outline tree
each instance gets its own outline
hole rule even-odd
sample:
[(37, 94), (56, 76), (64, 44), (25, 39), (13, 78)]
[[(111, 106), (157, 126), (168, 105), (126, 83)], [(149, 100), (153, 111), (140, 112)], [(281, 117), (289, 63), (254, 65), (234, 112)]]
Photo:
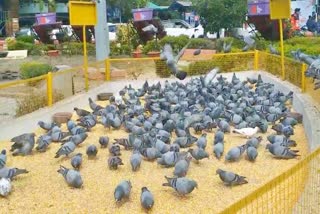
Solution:
[(131, 17), (132, 19), (132, 14), (131, 10), (135, 8), (142, 8), (146, 5), (147, 1), (148, 0), (106, 0), (107, 5), (112, 6), (110, 7), (115, 7), (119, 9), (121, 13), (121, 17), (124, 22), (127, 22)]
[(197, 11), (199, 15), (203, 18), (202, 21), (205, 32), (216, 33), (219, 39), (219, 32), (221, 28), (226, 28), (224, 29), (229, 30), (235, 27), (240, 27), (245, 20), (247, 12), (247, 0), (194, 0), (193, 4), (194, 4)]

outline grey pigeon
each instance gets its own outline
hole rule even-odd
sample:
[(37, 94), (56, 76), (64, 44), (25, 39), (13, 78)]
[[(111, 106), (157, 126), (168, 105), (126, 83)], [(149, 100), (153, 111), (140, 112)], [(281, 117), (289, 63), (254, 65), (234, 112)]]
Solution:
[(129, 197), (131, 190), (132, 186), (130, 181), (125, 181), (127, 180), (120, 182), (115, 189), (114, 193), (114, 197), (116, 201), (117, 202), (121, 201), (124, 198), (129, 198)]
[(277, 50), (276, 49), (272, 44), (269, 44), (269, 49), (271, 54), (280, 55), (279, 51)]
[(131, 145), (134, 144), (134, 142), (132, 143), (130, 138), (133, 137), (132, 139), (134, 138), (133, 142), (134, 141), (136, 140), (134, 136), (131, 134), (129, 134), (129, 140), (125, 138), (115, 139), (114, 139), (116, 144), (118, 144), (122, 146), (124, 146), (125, 150), (129, 150), (133, 148), (134, 146), (135, 145)]
[(120, 150), (120, 146), (117, 144), (112, 144), (109, 148), (110, 155), (111, 154), (115, 156), (117, 156), (121, 155)]
[(108, 146), (109, 141), (109, 137), (107, 136), (101, 136), (99, 139), (99, 143), (101, 146), (101, 148), (104, 148)]
[(0, 169), (6, 166), (7, 157), (6, 152), (6, 151), (7, 150), (3, 149), (0, 154)]
[(169, 151), (169, 145), (164, 143), (164, 142), (158, 139), (157, 139), (155, 144), (155, 148), (163, 154)]
[(65, 132), (57, 131), (59, 132), (55, 132), (51, 133), (52, 142), (60, 142), (65, 138), (71, 135), (70, 134), (69, 132)]
[(181, 159), (181, 156), (179, 152), (170, 151), (164, 154), (159, 158), (157, 159), (157, 163), (164, 166), (169, 167), (174, 166), (177, 162), (178, 161)]
[(142, 149), (141, 153), (146, 159), (152, 161), (150, 160), (155, 160), (157, 158), (161, 157), (161, 153), (155, 148), (145, 148), (143, 149)]
[(206, 136), (207, 138), (207, 133), (203, 133), (200, 138), (199, 137), (196, 143), (196, 144), (198, 147), (199, 148), (205, 149), (207, 145), (207, 140)]
[(215, 133), (214, 138), (214, 144), (218, 143), (219, 142), (223, 142), (224, 140), (224, 132), (219, 130)]
[(235, 161), (239, 160), (241, 156), (246, 149), (247, 145), (245, 143), (245, 145), (234, 147), (229, 150), (225, 157), (225, 160), (228, 161)]
[(16, 176), (22, 174), (27, 173), (29, 172), (25, 169), (11, 168), (9, 168), (5, 166), (6, 167), (1, 168), (0, 171), (0, 178), (8, 178), (12, 180), (12, 178)]
[(166, 186), (168, 186), (174, 188), (177, 193), (181, 195), (185, 195), (191, 193), (194, 189), (198, 187), (197, 182), (191, 179), (185, 177), (177, 178), (170, 178), (166, 176), (165, 177), (168, 183), (164, 183), (161, 185)]
[(195, 141), (195, 139), (193, 142), (192, 138), (188, 136), (189, 137), (177, 137), (174, 142), (174, 143), (178, 144), (181, 148), (184, 148), (192, 146)]
[(220, 178), (227, 186), (236, 185), (240, 185), (248, 183), (248, 182), (245, 178), (247, 177), (241, 176), (232, 172), (221, 170), (223, 169), (217, 169), (216, 171), (217, 175), (218, 173)]
[(40, 152), (45, 152), (49, 145), (51, 144), (52, 140), (51, 136), (45, 135), (40, 137), (39, 137), (37, 141), (37, 143), (36, 150)]
[(178, 144), (174, 143), (170, 145), (169, 151), (179, 152), (180, 150), (180, 146)]
[(67, 184), (72, 187), (77, 188), (81, 188), (83, 184), (82, 178), (80, 172), (72, 169), (69, 169), (63, 166), (60, 166), (60, 169), (56, 171), (59, 173), (63, 176)]
[(174, 175), (178, 177), (185, 177), (189, 168), (190, 162), (192, 158), (191, 156), (184, 156), (186, 157), (178, 161), (175, 165), (174, 171)]
[(152, 208), (154, 204), (154, 199), (153, 194), (149, 191), (147, 187), (142, 187), (141, 192), (140, 201), (143, 208), (148, 209), (148, 210)]
[(103, 107), (99, 105), (94, 102), (93, 101), (90, 97), (88, 100), (89, 100), (89, 105), (91, 109), (95, 112), (99, 111), (99, 110), (103, 109)]
[(39, 121), (38, 124), (41, 128), (47, 131), (51, 130), (55, 125), (56, 127), (56, 123), (51, 122), (47, 123), (43, 121)]
[(11, 147), (10, 151), (13, 151), (12, 155), (14, 156), (19, 155), (29, 155), (31, 152), (34, 146), (35, 142), (35, 134), (33, 133), (29, 133), (31, 134), (23, 135), (22, 135), (12, 139), (11, 141), (15, 142), (14, 143)]
[(194, 159), (198, 161), (203, 159), (205, 158), (209, 158), (209, 155), (204, 149), (200, 148), (197, 148), (193, 149), (189, 149), (188, 151), (192, 156)]
[(201, 49), (196, 49), (193, 53), (194, 56), (199, 55), (201, 53)]
[(113, 157), (109, 157), (108, 162), (109, 169), (117, 169), (119, 165), (123, 165), (122, 159), (120, 157), (116, 156), (111, 156)]
[(218, 122), (218, 126), (221, 131), (225, 133), (227, 132), (230, 133), (230, 126), (228, 122), (224, 120), (220, 120), (222, 121)]
[(258, 154), (257, 149), (255, 147), (251, 146), (249, 146), (246, 151), (247, 153), (246, 152), (248, 160), (253, 161), (255, 161), (256, 157), (257, 159)]
[(220, 159), (224, 151), (224, 144), (223, 142), (219, 142), (215, 144), (213, 148), (213, 152), (214, 152), (216, 158), (219, 159)]
[(262, 137), (260, 136), (258, 137), (253, 137), (247, 140), (246, 144), (249, 146), (254, 146), (252, 147), (258, 148), (258, 147), (262, 140)]
[(296, 150), (291, 150), (287, 147), (276, 144), (267, 144), (266, 149), (268, 149), (270, 153), (274, 155), (275, 158), (284, 159), (292, 159), (298, 156), (300, 156), (300, 155), (296, 153), (300, 151)]
[(133, 152), (130, 158), (130, 162), (132, 169), (132, 171), (137, 171), (138, 167), (139, 169), (142, 161), (142, 158), (140, 152), (138, 151), (133, 151)]
[(76, 107), (75, 106), (74, 110), (79, 117), (83, 117), (91, 114), (92, 113), (88, 111), (83, 109), (80, 109)]
[(230, 43), (228, 45), (224, 40), (223, 45), (223, 52), (226, 53), (232, 52), (231, 51), (231, 49), (233, 41), (230, 41)]
[(71, 163), (72, 167), (78, 170), (80, 167), (82, 163), (82, 153), (80, 153), (76, 154), (73, 158), (72, 156)]
[(283, 135), (270, 135), (268, 136), (267, 137), (268, 141), (273, 144), (279, 143), (282, 144), (287, 145), (289, 147), (295, 146), (297, 145), (295, 141), (288, 138)]
[(56, 154), (55, 158), (59, 158), (60, 156), (64, 155), (68, 156), (70, 154), (75, 150), (76, 146), (74, 142), (70, 141), (62, 145), (60, 149), (56, 152)]
[(95, 158), (98, 152), (98, 150), (96, 146), (92, 144), (88, 146), (86, 151), (86, 155), (87, 154), (89, 159)]

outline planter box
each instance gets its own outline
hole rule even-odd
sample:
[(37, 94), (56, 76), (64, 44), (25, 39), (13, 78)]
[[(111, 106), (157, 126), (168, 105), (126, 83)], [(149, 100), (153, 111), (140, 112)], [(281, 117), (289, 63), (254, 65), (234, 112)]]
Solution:
[(49, 50), (48, 52), (47, 50), (47, 55), (53, 57), (59, 56), (59, 51), (57, 50)]
[(142, 52), (140, 51), (136, 51), (132, 52), (133, 59), (134, 58), (141, 58), (142, 56)]
[(148, 57), (160, 57), (160, 52), (158, 51), (152, 51), (147, 53)]

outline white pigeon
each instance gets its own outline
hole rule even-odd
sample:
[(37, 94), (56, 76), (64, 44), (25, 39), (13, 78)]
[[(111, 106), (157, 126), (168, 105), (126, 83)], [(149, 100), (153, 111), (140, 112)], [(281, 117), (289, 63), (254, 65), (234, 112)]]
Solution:
[(11, 186), (12, 188), (11, 184), (10, 179), (6, 178), (1, 178), (0, 181), (0, 195), (4, 197), (8, 196), (11, 191)]
[(212, 82), (219, 71), (219, 69), (217, 68), (215, 68), (211, 70), (204, 78), (204, 82), (205, 86), (208, 86), (210, 82), (211, 83)]
[(259, 131), (259, 127), (252, 128), (248, 127), (250, 128), (235, 129), (234, 128), (233, 133), (237, 133), (242, 135), (248, 138), (249, 138), (253, 136)]

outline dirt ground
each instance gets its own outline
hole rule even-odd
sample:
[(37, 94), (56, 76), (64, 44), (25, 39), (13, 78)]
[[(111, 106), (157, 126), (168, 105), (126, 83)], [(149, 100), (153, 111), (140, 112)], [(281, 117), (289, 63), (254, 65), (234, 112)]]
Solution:
[[(247, 161), (245, 155), (236, 163), (225, 163), (224, 156), (219, 161), (213, 156), (212, 147), (214, 131), (207, 134), (208, 145), (206, 151), (210, 153), (210, 158), (202, 160), (199, 164), (192, 161), (187, 176), (198, 182), (198, 188), (185, 197), (178, 196), (172, 188), (161, 186), (165, 181), (164, 176), (173, 176), (173, 168), (163, 168), (156, 163), (143, 160), (140, 170), (132, 173), (129, 159), (131, 151), (121, 150), (124, 165), (115, 171), (108, 169), (107, 162), (109, 155), (108, 149), (101, 149), (98, 140), (100, 136), (109, 136), (110, 140), (117, 138), (127, 138), (128, 134), (122, 130), (106, 130), (101, 124), (93, 128), (85, 142), (78, 147), (68, 158), (62, 157), (58, 159), (53, 158), (61, 145), (53, 142), (45, 153), (39, 153), (34, 151), (32, 155), (24, 157), (14, 157), (8, 153), (7, 165), (11, 167), (25, 168), (31, 172), (17, 177), (13, 182), (13, 191), (7, 199), (0, 200), (1, 209), (11, 213), (21, 213), (27, 210), (31, 213), (111, 213), (143, 213), (140, 203), (141, 187), (146, 186), (153, 193), (155, 200), (155, 205), (150, 213), (217, 213), (271, 179), (295, 164), (307, 154), (307, 141), (303, 127), (300, 123), (295, 129), (295, 135), (291, 138), (297, 141), (298, 145), (296, 149), (300, 150), (300, 158), (288, 160), (274, 159), (270, 153), (265, 150), (266, 136), (275, 132), (270, 129), (267, 134), (261, 134), (263, 141), (258, 149), (259, 155), (254, 163)], [(57, 171), (60, 165), (71, 167), (70, 162), (71, 157), (79, 152), (83, 154), (83, 164), (80, 170), (84, 183), (83, 189), (73, 189), (67, 186), (63, 178)], [(233, 171), (241, 175), (246, 176), (249, 183), (241, 186), (231, 187), (224, 186), (215, 172), (217, 168)], [(129, 200), (120, 204), (116, 204), (113, 195), (115, 186), (123, 180), (130, 180), (133, 186)], [(246, 139), (232, 133), (225, 135), (225, 154), (232, 147), (246, 143)], [(89, 160), (85, 154), (86, 149), (89, 144), (97, 145), (98, 149), (97, 159)], [(9, 150), (11, 142), (3, 142), (0, 147)], [(36, 130), (37, 137), (44, 133), (42, 130)], [(107, 102), (99, 102), (104, 106)], [(73, 115), (73, 119), (78, 118)]]

